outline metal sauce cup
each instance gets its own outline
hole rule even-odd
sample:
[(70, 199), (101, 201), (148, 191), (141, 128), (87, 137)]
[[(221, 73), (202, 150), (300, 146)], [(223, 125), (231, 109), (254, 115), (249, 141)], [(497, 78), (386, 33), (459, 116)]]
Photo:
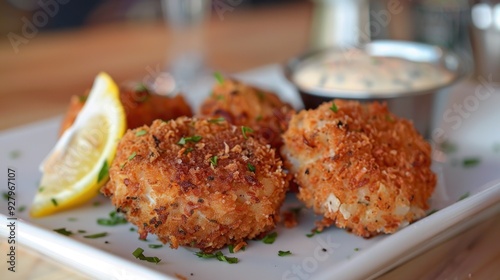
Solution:
[[(383, 40), (370, 42), (362, 47), (344, 49), (332, 48), (309, 53), (289, 61), (285, 68), (285, 73), (289, 81), (293, 83), (299, 92), (306, 109), (315, 108), (322, 103), (334, 99), (344, 99), (357, 100), (361, 102), (369, 102), (373, 101), (386, 102), (390, 111), (403, 118), (411, 120), (418, 131), (426, 138), (430, 137), (433, 115), (437, 109), (436, 102), (437, 97), (444, 92), (453, 84), (465, 77), (470, 72), (458, 56), (446, 50), (436, 46), (414, 42)], [(323, 60), (333, 53), (337, 54), (344, 53), (346, 57), (355, 52), (362, 52), (374, 57), (394, 57), (416, 62), (424, 62), (449, 71), (452, 75), (451, 79), (445, 83), (433, 85), (425, 88), (380, 92), (381, 91), (339, 90), (328, 88), (321, 88), (320, 86), (310, 87), (301, 86), (296, 80), (295, 75), (302, 67), (316, 63), (321, 64)]]

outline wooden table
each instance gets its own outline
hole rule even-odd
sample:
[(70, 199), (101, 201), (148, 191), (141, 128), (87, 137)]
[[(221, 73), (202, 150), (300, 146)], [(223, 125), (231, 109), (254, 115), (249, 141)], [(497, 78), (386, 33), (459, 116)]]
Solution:
[[(17, 55), (5, 36), (0, 39), (0, 127), (3, 130), (63, 113), (72, 94), (79, 94), (89, 88), (97, 72), (104, 70), (118, 81), (136, 80), (148, 75), (151, 70), (165, 65), (175, 41), (173, 32), (162, 22), (146, 22), (142, 23), (110, 24), (54, 33), (38, 34), (26, 44), (20, 45)], [(272, 63), (281, 63), (307, 49), (310, 32), (312, 6), (306, 2), (283, 7), (279, 6), (251, 10), (239, 9), (225, 13), (224, 20), (215, 17), (206, 25), (204, 47), (209, 67), (230, 73)], [(500, 214), (466, 231), (384, 275), (379, 279), (408, 279), (440, 274), (444, 278), (459, 278), (490, 279), (493, 274), (500, 278), (500, 251), (498, 239), (500, 235)], [(15, 276), (21, 279), (88, 279), (82, 273), (63, 267), (31, 249), (21, 245), (18, 249), (19, 269)], [(6, 251), (6, 239), (0, 239), (1, 253)], [(0, 275), (5, 275), (5, 264), (2, 264)]]

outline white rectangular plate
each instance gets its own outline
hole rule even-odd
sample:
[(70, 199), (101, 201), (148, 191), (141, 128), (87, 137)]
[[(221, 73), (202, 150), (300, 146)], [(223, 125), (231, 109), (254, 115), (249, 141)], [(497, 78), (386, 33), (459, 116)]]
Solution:
[[(150, 249), (147, 244), (160, 244), (154, 236), (149, 236), (147, 241), (140, 241), (133, 225), (128, 224), (111, 227), (99, 226), (95, 220), (106, 217), (114, 209), (106, 198), (98, 196), (84, 206), (45, 218), (35, 219), (29, 217), (27, 209), (21, 212), (20, 207), (28, 208), (37, 188), (40, 177), (38, 166), (55, 142), (60, 118), (51, 119), (0, 133), (1, 183), (0, 192), (7, 192), (7, 169), (12, 168), (16, 174), (16, 210), (12, 217), (16, 218), (17, 242), (25, 244), (61, 262), (98, 278), (135, 279), (172, 279), (181, 276), (191, 279), (262, 279), (351, 278), (369, 278), (380, 274), (492, 214), (500, 212), (500, 180), (494, 180), (500, 178), (500, 132), (498, 124), (500, 120), (500, 95), (497, 91), (484, 101), (479, 100), (479, 108), (462, 118), (460, 125), (447, 119), (439, 122), (448, 137), (459, 148), (454, 153), (441, 156), (433, 167), (439, 176), (439, 184), (431, 200), (431, 209), (441, 210), (417, 222), (394, 234), (367, 239), (360, 238), (340, 229), (331, 228), (311, 238), (305, 237), (314, 226), (315, 217), (311, 211), (303, 210), (300, 215), (299, 227), (287, 229), (280, 225), (276, 229), (278, 236), (274, 244), (268, 245), (260, 241), (250, 241), (246, 250), (231, 255), (227, 249), (221, 250), (227, 255), (240, 258), (239, 264), (230, 264), (211, 259), (200, 259), (194, 255), (195, 250), (184, 248), (173, 250), (167, 246), (157, 249)], [(269, 66), (238, 75), (243, 80), (275, 91), (296, 107), (300, 107), (300, 101), (293, 89), (285, 80), (279, 66)], [(210, 92), (211, 78), (188, 90), (188, 99), (195, 109)], [(460, 92), (447, 99), (447, 108), (453, 108), (453, 104), (462, 104), (467, 96), (472, 95), (477, 87), (465, 84)], [(137, 247), (145, 248), (145, 256), (156, 256), (163, 260), (158, 265), (134, 259), (132, 253)], [(9, 215), (6, 201), (2, 200), (0, 211), (2, 222), (0, 235), (7, 237), (11, 234), (6, 226)], [(87, 240), (79, 230), (85, 230), (87, 234), (107, 232), (107, 237)], [(302, 205), (290, 194), (283, 209)], [(476, 166), (467, 167), (462, 164), (466, 158), (476, 158), (481, 160)], [(75, 233), (69, 237), (53, 232), (57, 228), (65, 228)], [(278, 250), (292, 251), (292, 256), (278, 257)], [(467, 198), (459, 201), (467, 193)]]

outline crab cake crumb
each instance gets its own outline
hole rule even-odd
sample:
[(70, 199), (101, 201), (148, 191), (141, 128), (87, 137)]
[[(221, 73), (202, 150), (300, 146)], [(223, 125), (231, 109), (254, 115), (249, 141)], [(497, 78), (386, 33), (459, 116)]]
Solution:
[(315, 110), (301, 111), (291, 119), (288, 130), (284, 134), (284, 145), (281, 151), (285, 161), (285, 166), (291, 170), (299, 187), (298, 198), (317, 213), (323, 215), (323, 220), (317, 224), (319, 230), (334, 224), (338, 227), (348, 229), (359, 236), (368, 237), (383, 233), (392, 233), (425, 215), (425, 210), (429, 209), (428, 200), (436, 186), (436, 176), (431, 170), (431, 147), (417, 132), (411, 122), (397, 117), (388, 111), (387, 106), (379, 103), (361, 104), (355, 101), (336, 100), (321, 105)]
[(279, 209), (284, 199), (287, 187), (281, 161), (272, 148), (250, 134), (244, 136), (240, 128), (218, 119), (201, 119), (182, 117), (168, 122), (156, 120), (150, 127), (144, 126), (127, 132), (120, 141), (115, 159), (110, 168), (110, 181), (103, 187), (102, 192), (109, 197), (117, 209), (125, 214), (126, 218), (137, 227), (141, 237), (145, 238), (148, 233), (156, 234), (163, 243), (170, 243), (171, 247), (186, 246), (196, 247), (208, 253), (229, 244), (238, 244), (273, 229), (279, 217)]

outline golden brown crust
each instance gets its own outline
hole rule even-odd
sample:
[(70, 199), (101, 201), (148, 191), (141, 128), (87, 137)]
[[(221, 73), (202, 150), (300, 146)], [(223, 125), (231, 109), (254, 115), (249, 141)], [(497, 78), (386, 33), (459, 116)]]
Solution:
[(279, 208), (284, 198), (286, 187), (281, 160), (270, 147), (251, 135), (244, 136), (240, 127), (233, 126), (226, 122), (215, 119), (195, 119), (183, 117), (168, 122), (156, 121), (150, 127), (144, 126), (127, 132), (119, 144), (116, 157), (110, 169), (110, 180), (102, 191), (120, 211), (124, 212), (128, 220), (139, 227), (139, 233), (143, 236), (149, 233), (156, 234), (163, 243), (169, 242), (173, 248), (179, 246), (190, 246), (199, 248), (205, 251), (212, 251), (229, 244), (237, 244), (274, 228), (279, 215)]
[[(122, 87), (120, 90), (120, 100), (124, 108), (127, 120), (127, 124), (128, 128), (135, 128), (144, 125), (149, 125), (156, 119), (168, 120), (183, 116), (192, 116), (192, 112), (190, 107), (185, 100), (182, 95), (178, 95), (171, 97), (158, 95), (150, 92), (145, 88), (139, 89), (133, 89), (129, 87)], [(72, 125), (78, 114), (84, 106), (87, 95), (77, 96), (75, 95), (71, 97), (69, 106), (60, 128), (59, 135)]]
[(331, 108), (333, 103), (329, 102), (319, 106), (316, 110), (302, 111), (292, 118), (288, 129), (284, 135), (284, 146), (281, 152), (286, 159), (286, 166), (294, 172), (296, 181), (300, 186), (298, 197), (319, 214), (323, 214), (325, 219), (317, 225), (320, 229), (334, 223), (339, 227), (352, 229), (355, 234), (367, 237), (383, 232), (390, 233), (423, 216), (436, 183), (436, 176), (430, 169), (430, 146), (416, 131), (410, 121), (401, 119), (390, 113), (384, 104), (374, 103), (363, 105), (354, 101), (335, 100), (336, 110)]
[(206, 116), (218, 116), (223, 117), (232, 124), (237, 125), (248, 126), (255, 130), (256, 135), (262, 137), (275, 148), (279, 149), (282, 144), (281, 134), (286, 130), (289, 120), (294, 112), (293, 108), (288, 104), (281, 101), (276, 94), (247, 85), (235, 80), (226, 78), (222, 84), (215, 85), (209, 98), (201, 105), (200, 114)]

